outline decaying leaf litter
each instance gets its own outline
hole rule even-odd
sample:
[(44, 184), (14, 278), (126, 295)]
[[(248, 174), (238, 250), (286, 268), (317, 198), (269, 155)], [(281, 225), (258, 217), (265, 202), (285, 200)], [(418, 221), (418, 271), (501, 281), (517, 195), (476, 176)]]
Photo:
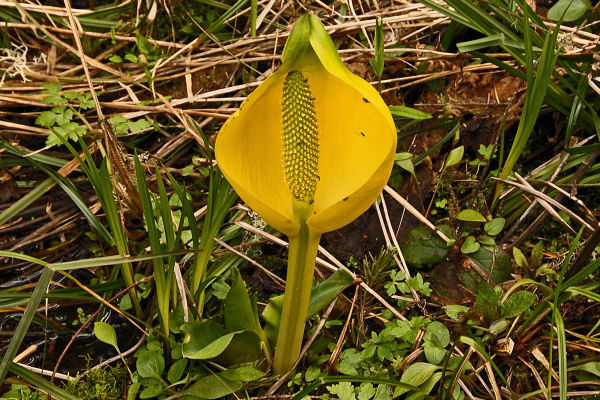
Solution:
[[(452, 330), (453, 354), (463, 358), (461, 374), (456, 373), (446, 389), (460, 387), (468, 397), (497, 397), (546, 389), (548, 370), (548, 334), (556, 335), (545, 318), (548, 308), (535, 321), (506, 311), (509, 292), (500, 296), (494, 285), (506, 292), (523, 278), (540, 279), (537, 271), (550, 275), (568, 258), (568, 248), (575, 235), (556, 237), (548, 233), (559, 226), (534, 208), (535, 224), (515, 223), (528, 205), (515, 197), (544, 206), (539, 190), (568, 201), (593, 229), (597, 224), (593, 192), (596, 151), (566, 154), (563, 143), (567, 117), (548, 107), (541, 110), (539, 124), (554, 135), (533, 135), (546, 146), (534, 146), (523, 160), (521, 175), (537, 187), (527, 192), (506, 191), (502, 196), (504, 214), (490, 208), (491, 183), (480, 189), (493, 165), (488, 146), (498, 146), (519, 123), (528, 88), (526, 76), (515, 76), (487, 60), (475, 62), (477, 55), (443, 50), (440, 33), (449, 30), (450, 18), (419, 3), (327, 5), (319, 2), (307, 6), (325, 25), (338, 46), (344, 62), (355, 73), (377, 85), (377, 79), (368, 62), (373, 56), (376, 19), (383, 16), (385, 64), (380, 91), (389, 106), (411, 106), (434, 117), (407, 125), (399, 132), (402, 143), (397, 151), (414, 154), (415, 176), (401, 170), (393, 175), (381, 203), (344, 229), (328, 234), (318, 262), (317, 277), (324, 278), (353, 258), (354, 289), (347, 289), (324, 314), (313, 338), (337, 336), (326, 368), (333, 376), (341, 374), (339, 355), (345, 346), (374, 345), (371, 332), (381, 331), (386, 318), (402, 320), (419, 315), (444, 322)], [(240, 8), (210, 32), (187, 20), (198, 35), (178, 34), (175, 13), (191, 15), (177, 4), (155, 4), (167, 14), (149, 21), (142, 5), (137, 35), (132, 22), (109, 30), (123, 12), (134, 21), (137, 12), (126, 1), (103, 12), (68, 4), (51, 6), (25, 3), (0, 4), (3, 15), (2, 83), (0, 87), (2, 143), (2, 249), (37, 257), (51, 263), (116, 254), (90, 225), (59, 182), (61, 176), (69, 179), (84, 204), (102, 221), (107, 210), (78, 168), (79, 163), (48, 130), (57, 127), (74, 142), (83, 135), (96, 161), (106, 155), (114, 168), (115, 196), (127, 240), (135, 254), (144, 254), (145, 232), (137, 192), (134, 152), (138, 151), (149, 189), (158, 192), (155, 165), (165, 165), (159, 171), (172, 195), (167, 172), (191, 192), (191, 201), (200, 224), (207, 204), (209, 153), (202, 153), (221, 125), (254, 87), (276, 69), (290, 26), (303, 11), (301, 4), (258, 2), (256, 37), (249, 34), (248, 9)], [(271, 269), (282, 274), (285, 244), (264, 229), (242, 204), (231, 226), (245, 230), (242, 241), (231, 248), (215, 246), (214, 255), (241, 253), (266, 269), (247, 264), (240, 266), (251, 291), (266, 285), (264, 300), (282, 288), (262, 271)], [(584, 317), (597, 314), (593, 283), (559, 308), (563, 321), (576, 320), (583, 328), (567, 331), (566, 340), (549, 338), (581, 359), (568, 361), (570, 370), (587, 372), (597, 354), (594, 321)], [(479, 262), (464, 244), (486, 244), (473, 236), (483, 228), (455, 221), (460, 210), (476, 208), (488, 219), (502, 215), (515, 227), (511, 234), (491, 241), (508, 250), (506, 264)], [(63, 330), (54, 340), (33, 326), (25, 341), (49, 344), (45, 352), (40, 348), (24, 360), (33, 366), (61, 357), (68, 340), (76, 335), (63, 319), (71, 320), (79, 303), (92, 315), (96, 309), (83, 295), (80, 299), (52, 299), (52, 303), (71, 310), (70, 315), (46, 313), (38, 316)], [(441, 261), (405, 260), (402, 252), (377, 256), (382, 244), (399, 247), (409, 231), (421, 224), (442, 225), (450, 220), (454, 232), (438, 229), (440, 244), (458, 239)], [(27, 293), (38, 278), (41, 267), (6, 257), (3, 269), (6, 293)], [(563, 25), (560, 32), (569, 41), (559, 51), (564, 58), (592, 57), (598, 45), (598, 35)], [(401, 382), (409, 367), (423, 359), (425, 329), (419, 330), (410, 353), (397, 359), (391, 375)], [(572, 278), (593, 256), (597, 232), (583, 231), (589, 243), (575, 247), (565, 279)], [(463, 144), (470, 167), (456, 168), (451, 179), (444, 167), (449, 150)], [(593, 395), (594, 381), (577, 380), (571, 375), (566, 388), (574, 395)], [(594, 143), (588, 130), (575, 128), (567, 145), (575, 148)], [(135, 336), (121, 348), (136, 350), (143, 342), (141, 332), (127, 324), (121, 336)], [(12, 316), (3, 320), (3, 330), (14, 331), (23, 305), (2, 307)], [(484, 54), (520, 71), (525, 69), (497, 47)], [(409, 278), (422, 271), (425, 282), (402, 286), (403, 279), (390, 279), (389, 272), (399, 270)], [(487, 348), (460, 338), (478, 328)], [(265, 378), (255, 393), (274, 393), (280, 386)], [(536, 301), (552, 300), (552, 293), (519, 283), (537, 295)], [(75, 279), (55, 276), (54, 287), (74, 287)], [(553, 181), (564, 193), (536, 178), (549, 164), (553, 170), (543, 180)], [(343, 330), (322, 330), (328, 318), (342, 321)], [(494, 320), (510, 320), (510, 326), (496, 337)], [(151, 272), (140, 260), (134, 268), (148, 277), (137, 286), (152, 280)], [(551, 391), (559, 394), (558, 364), (555, 360)], [(93, 275), (78, 269), (75, 277), (89, 286)], [(341, 397), (344, 386), (329, 385), (324, 392)], [(106, 266), (90, 270), (101, 279), (110, 277)], [(434, 270), (416, 270), (415, 265), (436, 263)], [(113, 301), (132, 287), (125, 286), (112, 293)], [(422, 232), (427, 248), (433, 238), (427, 229)], [(533, 247), (539, 238), (547, 244), (542, 252)], [(573, 190), (578, 184), (585, 195), (577, 199)], [(73, 372), (65, 360), (55, 368)], [(168, 26), (153, 36), (153, 24)], [(109, 23), (94, 22), (95, 11)], [(529, 257), (514, 253), (511, 246), (522, 249)], [(591, 95), (596, 81), (591, 73), (589, 81)], [(585, 161), (572, 161), (576, 154), (584, 154)], [(468, 306), (465, 311), (457, 312), (452, 305)], [(423, 295), (430, 281), (433, 295)], [(431, 197), (445, 189), (445, 197)], [(469, 319), (480, 323), (470, 328)], [(98, 95), (91, 96), (90, 83)], [(451, 136), (453, 123), (459, 126)]]

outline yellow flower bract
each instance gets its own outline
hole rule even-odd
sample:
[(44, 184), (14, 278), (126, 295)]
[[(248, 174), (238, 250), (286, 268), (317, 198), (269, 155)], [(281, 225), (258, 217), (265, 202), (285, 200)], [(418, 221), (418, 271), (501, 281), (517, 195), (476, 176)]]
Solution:
[(222, 172), (242, 199), (272, 226), (288, 236), (298, 235), (299, 226), (293, 211), (293, 195), (286, 177), (284, 155), (284, 124), (283, 109), (284, 83), (289, 73), (296, 71), (304, 77), (314, 100), (318, 141), (317, 181), (314, 191), (313, 215), (305, 222), (314, 233), (322, 233), (340, 228), (356, 218), (372, 204), (389, 178), (396, 149), (396, 130), (389, 110), (375, 89), (365, 81), (348, 71), (341, 60), (333, 43), (321, 23), (313, 15), (305, 15), (297, 21), (284, 49), (281, 67), (261, 84), (242, 104), (240, 108), (224, 125), (218, 135), (215, 149), (217, 162)]

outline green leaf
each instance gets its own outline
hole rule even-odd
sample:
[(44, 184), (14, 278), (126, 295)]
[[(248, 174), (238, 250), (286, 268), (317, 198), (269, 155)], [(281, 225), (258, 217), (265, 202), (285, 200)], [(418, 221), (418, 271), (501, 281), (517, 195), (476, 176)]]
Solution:
[(45, 97), (40, 100), (41, 103), (51, 105), (67, 105), (68, 103), (66, 99), (61, 96), (57, 94), (52, 94), (50, 95)]
[(86, 98), (80, 93), (71, 91), (67, 91), (62, 94), (63, 97), (70, 100), (77, 100), (82, 101)]
[(389, 106), (390, 111), (393, 117), (399, 118), (403, 118), (417, 120), (422, 120), (431, 119), (433, 116), (425, 112), (408, 107), (404, 106)]
[(159, 378), (164, 371), (165, 367), (165, 361), (161, 354), (157, 352), (146, 350), (145, 349), (137, 352), (136, 368), (139, 375), (144, 378)]
[(141, 383), (137, 382), (133, 382), (135, 383), (132, 383), (127, 392), (127, 400), (134, 400), (137, 398), (137, 394), (141, 386)]
[(318, 378), (322, 373), (321, 369), (316, 365), (311, 365), (306, 370), (304, 378), (306, 382), (311, 382)]
[(462, 159), (464, 155), (464, 145), (463, 147), (462, 145), (458, 147), (453, 149), (449, 152), (448, 156), (446, 159), (446, 163), (444, 167), (444, 170), (459, 163)]
[(459, 220), (470, 222), (486, 222), (485, 218), (482, 214), (475, 210), (471, 209), (466, 209), (462, 211), (455, 217)]
[(194, 351), (187, 351), (184, 343), (183, 355), (188, 358), (202, 360), (214, 358), (218, 356), (224, 352), (230, 343), (237, 332), (231, 332), (220, 337), (211, 342), (206, 346), (198, 350)]
[(62, 86), (60, 83), (52, 82), (46, 82), (48, 83), (43, 83), (42, 86), (45, 90), (44, 89), (43, 93), (57, 94), (62, 90)]
[(372, 383), (368, 382), (366, 383), (361, 384), (358, 390), (358, 400), (368, 400), (372, 398), (376, 393), (376, 391)]
[(148, 40), (148, 39), (143, 36), (137, 31), (136, 32), (136, 43), (139, 49), (143, 54), (147, 55), (151, 53), (153, 48), (153, 46)]
[(447, 346), (450, 342), (450, 333), (447, 327), (442, 323), (438, 321), (432, 321), (427, 327), (424, 336), (424, 340), (429, 341), (438, 346), (443, 348)]
[(231, 268), (232, 283), (231, 288), (226, 296), (224, 307), (225, 325), (227, 332), (233, 332), (247, 330), (256, 332), (261, 328), (256, 326), (255, 321), (256, 321), (246, 286), (237, 268)]
[(133, 54), (127, 53), (126, 55), (125, 53), (124, 59), (128, 61), (133, 63), (137, 63), (139, 62), (138, 57)]
[[(426, 226), (419, 226), (408, 233), (401, 245), (402, 252), (407, 262), (418, 267), (426, 265), (430, 265), (437, 264), (443, 261), (449, 249), (445, 242), (440, 238)], [(445, 225), (437, 227), (447, 236), (451, 236), (451, 228)]]
[(456, 321), (459, 321), (460, 318), (459, 318), (461, 314), (465, 314), (465, 315), (469, 312), (470, 308), (466, 306), (460, 305), (448, 305), (444, 307), (444, 310), (447, 316)]
[(159, 385), (153, 385), (151, 386), (145, 387), (140, 394), (140, 399), (148, 399), (155, 398), (164, 392), (164, 389)]
[(526, 291), (520, 291), (515, 293), (506, 299), (500, 306), (501, 311), (501, 315), (506, 318), (512, 318), (517, 316), (528, 310), (530, 307), (537, 299), (536, 295), (530, 292)]
[(117, 340), (116, 333), (114, 329), (109, 323), (101, 322), (94, 322), (94, 333), (97, 339), (112, 346), (119, 351)]
[(375, 73), (380, 81), (384, 67), (384, 47), (383, 28), (381, 18), (376, 18), (375, 37), (375, 45), (374, 43), (375, 50), (374, 57), (369, 61)]
[(507, 329), (511, 325), (511, 321), (510, 321), (506, 319), (501, 319), (496, 321), (495, 321), (490, 325), (489, 330), (490, 333), (495, 336), (499, 335), (501, 333)]
[(56, 124), (61, 126), (69, 123), (72, 119), (73, 115), (73, 111), (70, 109), (66, 109), (60, 114), (56, 115)]
[(558, 21), (562, 18), (562, 22), (570, 22), (575, 21), (583, 17), (590, 8), (591, 4), (589, 0), (560, 0), (550, 8), (547, 15), (550, 20)]
[(516, 248), (518, 247), (513, 247), (513, 256), (517, 265), (522, 268), (528, 268), (529, 266), (527, 259), (520, 249)]
[[(433, 364), (422, 362), (418, 362), (411, 365), (405, 370), (400, 379), (400, 382), (412, 385), (413, 386), (418, 386), (424, 383), (439, 367)], [(404, 388), (399, 388), (394, 392), (394, 397), (396, 397), (409, 391)]]
[(534, 245), (534, 248), (532, 249), (531, 258), (531, 269), (537, 268), (538, 267), (542, 264), (543, 256), (543, 242), (540, 241)]
[(172, 364), (168, 371), (167, 376), (168, 381), (172, 384), (180, 380), (184, 373), (188, 363), (188, 359), (184, 358), (179, 360)]
[(600, 361), (591, 361), (586, 363), (577, 365), (570, 368), (569, 367), (569, 371), (581, 371), (589, 373), (595, 375), (600, 378)]
[(425, 355), (428, 362), (437, 365), (441, 363), (446, 353), (446, 349), (431, 344), (430, 342), (424, 342), (423, 346)]
[(256, 361), (260, 358), (261, 350), (261, 339), (257, 333), (252, 331), (244, 331), (236, 333), (225, 351), (216, 358), (214, 362), (227, 366)]
[(497, 235), (501, 232), (504, 227), (506, 220), (503, 218), (495, 218), (490, 221), (485, 223), (484, 228), (484, 230), (488, 235), (493, 236)]
[(122, 63), (123, 61), (123, 60), (120, 56), (116, 55), (114, 55), (110, 57), (107, 59), (111, 62), (116, 63)]
[(461, 247), (461, 252), (464, 254), (471, 254), (477, 252), (480, 248), (481, 247), (480, 243), (476, 241), (475, 237), (471, 236), (468, 236), (465, 240)]
[(356, 396), (355, 394), (353, 385), (349, 382), (340, 382), (340, 383), (328, 386), (327, 385), (327, 390), (332, 394), (338, 396), (339, 400), (356, 400)]
[(248, 382), (255, 381), (265, 376), (267, 374), (253, 367), (249, 366), (240, 366), (235, 368), (230, 368), (227, 370), (220, 373), (220, 377), (221, 376), (229, 380), (234, 381), (238, 380), (244, 382)]
[(141, 131), (148, 128), (152, 126), (151, 122), (143, 118), (142, 118), (128, 124), (128, 128), (131, 133), (135, 133), (139, 131)]
[(416, 177), (413, 160), (414, 157), (412, 153), (406, 152), (396, 153), (395, 159), (395, 163), (400, 167), (410, 173), (418, 183), (417, 175)]
[(184, 392), (181, 394), (185, 394), (199, 397), (203, 399), (217, 399), (238, 391), (243, 387), (243, 383), (241, 381), (229, 380), (219, 375), (209, 375), (202, 378)]
[(493, 47), (497, 47), (505, 45), (505, 36), (501, 33), (497, 33), (499, 34), (489, 36), (482, 38), (464, 42), (457, 43), (456, 45), (460, 53), (465, 53), (482, 49)]
[(485, 318), (492, 321), (498, 319), (499, 315), (499, 310), (498, 305), (502, 297), (503, 293), (500, 293), (501, 289), (497, 292), (488, 282), (482, 281), (479, 286), (477, 291), (476, 300), (476, 305), (479, 310)]
[(494, 239), (489, 236), (485, 235), (483, 235), (479, 237), (476, 240), (484, 246), (488, 246), (493, 249), (496, 245)]
[(54, 125), (57, 117), (57, 114), (54, 113), (50, 111), (42, 111), (38, 116), (35, 121), (35, 124), (41, 126), (49, 128), (50, 127)]

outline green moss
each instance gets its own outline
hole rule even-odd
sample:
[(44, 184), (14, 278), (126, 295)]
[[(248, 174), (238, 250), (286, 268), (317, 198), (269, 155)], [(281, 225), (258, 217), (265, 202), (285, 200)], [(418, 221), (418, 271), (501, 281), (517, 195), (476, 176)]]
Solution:
[[(116, 400), (122, 398), (123, 388), (124, 383), (127, 376), (127, 373), (122, 363), (114, 366), (107, 366), (93, 370), (87, 374), (82, 376), (77, 376), (75, 380), (71, 381), (65, 385), (65, 390), (83, 400)], [(89, 368), (90, 359), (88, 355), (87, 363)]]

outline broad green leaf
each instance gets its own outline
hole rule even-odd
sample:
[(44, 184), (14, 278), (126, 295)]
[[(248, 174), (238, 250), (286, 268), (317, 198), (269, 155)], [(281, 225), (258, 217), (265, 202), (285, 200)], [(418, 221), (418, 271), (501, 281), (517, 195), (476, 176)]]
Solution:
[[(448, 251), (448, 247), (444, 241), (440, 238), (426, 226), (419, 226), (408, 233), (401, 245), (402, 252), (407, 262), (418, 267), (426, 265), (430, 265), (437, 264), (443, 261)], [(437, 227), (447, 236), (452, 236), (450, 227), (444, 225)]]
[(214, 358), (218, 356), (223, 353), (230, 343), (237, 332), (231, 332), (220, 337), (210, 343), (205, 347), (193, 352), (186, 351), (184, 343), (184, 356), (188, 358), (194, 359), (203, 360)]
[(46, 82), (48, 83), (43, 83), (42, 86), (45, 90), (43, 91), (44, 93), (57, 94), (62, 90), (62, 86), (60, 83), (50, 82)]
[(575, 21), (583, 17), (590, 8), (591, 4), (589, 0), (560, 0), (550, 8), (547, 15), (550, 20), (558, 21), (562, 18), (562, 22), (570, 22)]
[(488, 246), (492, 249), (494, 249), (496, 245), (496, 243), (492, 237), (486, 235), (482, 235), (477, 238), (477, 241), (483, 245), (484, 246)]
[(520, 291), (515, 293), (506, 299), (500, 306), (502, 316), (506, 318), (512, 318), (517, 316), (528, 310), (530, 307), (537, 299), (536, 295), (530, 292), (526, 291)]
[(442, 361), (446, 353), (445, 349), (434, 345), (429, 342), (424, 342), (423, 346), (425, 355), (428, 362), (432, 364), (439, 365)]
[(151, 53), (153, 48), (153, 46), (146, 37), (142, 36), (139, 32), (136, 31), (136, 43), (139, 49), (143, 54), (147, 55)]
[(372, 398), (376, 393), (376, 389), (374, 387), (372, 383), (368, 382), (369, 383), (365, 383), (361, 384), (358, 390), (358, 400), (368, 400)]
[(188, 359), (184, 358), (178, 360), (172, 364), (168, 371), (167, 376), (168, 381), (172, 384), (180, 380), (183, 375), (188, 364)]
[(238, 380), (244, 382), (249, 382), (257, 380), (265, 376), (267, 374), (251, 366), (246, 365), (233, 368), (230, 368), (225, 371), (221, 372), (220, 376), (232, 381)]
[(153, 386), (148, 386), (143, 389), (139, 396), (141, 400), (142, 399), (150, 399), (155, 398), (164, 392), (163, 388), (159, 385), (151, 385)]
[(140, 377), (147, 378), (156, 378), (161, 376), (164, 371), (165, 367), (165, 360), (159, 352), (150, 351), (145, 349), (140, 351), (136, 354), (137, 356), (136, 365), (137, 371)]
[(134, 400), (137, 398), (137, 394), (141, 386), (141, 383), (137, 382), (133, 382), (135, 383), (132, 383), (127, 392), (127, 400)]
[(35, 121), (35, 124), (41, 126), (49, 128), (55, 124), (57, 116), (58, 115), (50, 111), (42, 111), (38, 116)]
[(589, 373), (595, 375), (600, 378), (600, 361), (591, 361), (583, 364), (580, 364), (569, 368), (569, 371), (581, 371)]
[(247, 330), (256, 332), (261, 327), (257, 327), (255, 322), (256, 320), (253, 314), (253, 310), (246, 286), (237, 268), (231, 268), (232, 283), (231, 287), (226, 297), (224, 307), (225, 321), (225, 325), (227, 332), (231, 332)]
[(480, 248), (481, 247), (480, 243), (476, 241), (475, 237), (471, 236), (468, 236), (463, 243), (461, 247), (461, 252), (464, 254), (471, 254), (477, 252)]
[(492, 321), (498, 319), (499, 315), (499, 309), (498, 305), (502, 296), (501, 289), (498, 291), (487, 282), (482, 280), (477, 290), (476, 301), (476, 305), (479, 310), (485, 318)]
[(128, 126), (130, 132), (133, 133), (146, 129), (152, 126), (152, 124), (147, 120), (143, 118), (141, 118), (136, 121), (130, 122)]
[(259, 359), (261, 355), (261, 339), (257, 333), (252, 331), (242, 331), (235, 334), (231, 341), (223, 353), (218, 356), (215, 360), (218, 364), (226, 366), (250, 362), (253, 362)]
[(485, 223), (484, 228), (485, 231), (488, 235), (493, 236), (497, 235), (501, 232), (504, 227), (506, 220), (503, 218), (495, 218), (490, 221)]
[(116, 333), (114, 329), (110, 324), (103, 322), (99, 321), (94, 323), (94, 333), (97, 339), (105, 343), (109, 344), (119, 351)]
[(185, 394), (199, 397), (203, 399), (217, 399), (236, 392), (242, 388), (244, 384), (240, 381), (234, 380), (229, 380), (219, 375), (209, 375), (202, 378), (181, 394)]
[(462, 159), (464, 154), (464, 146), (460, 145), (462, 146), (452, 149), (449, 153), (445, 163), (444, 170), (459, 163)]
[(459, 321), (459, 318), (461, 314), (466, 314), (469, 312), (470, 308), (466, 306), (460, 305), (448, 305), (444, 307), (444, 310), (447, 316), (456, 321)]
[(438, 321), (432, 321), (427, 327), (424, 336), (424, 340), (429, 341), (438, 346), (443, 348), (447, 346), (450, 342), (450, 333), (447, 327), (442, 323)]
[(532, 251), (530, 259), (531, 265), (531, 269), (537, 268), (538, 267), (542, 264), (543, 256), (543, 242), (539, 241), (541, 242), (536, 243), (533, 248)]
[[(418, 362), (411, 365), (405, 370), (400, 379), (400, 382), (408, 384), (415, 386), (419, 386), (429, 379), (431, 376), (439, 367), (433, 364), (422, 362)], [(402, 388), (399, 387), (394, 393), (394, 397), (398, 396), (407, 392), (408, 392), (408, 389)]]
[(414, 156), (412, 153), (405, 152), (401, 152), (396, 154), (395, 159), (395, 163), (403, 169), (410, 173), (418, 184), (418, 180), (415, 172), (413, 160)]
[[(474, 261), (484, 270), (488, 273), (490, 273), (494, 281), (500, 283), (509, 278), (512, 271), (512, 265), (510, 257), (507, 253), (501, 250), (491, 251), (485, 247), (481, 247), (477, 252), (468, 255)], [(472, 270), (469, 270), (472, 276), (477, 276), (476, 280), (481, 279), (481, 278), (477, 273)], [(477, 284), (472, 287), (467, 286), (470, 290), (477, 291)]]
[(517, 265), (522, 268), (528, 268), (529, 266), (527, 259), (520, 249), (516, 248), (518, 247), (513, 247), (513, 256)]
[(456, 217), (456, 219), (463, 221), (472, 222), (486, 222), (485, 218), (482, 214), (475, 210), (471, 209), (466, 209), (459, 212), (459, 213)]
[(355, 394), (354, 387), (351, 382), (341, 382), (333, 385), (327, 386), (327, 390), (332, 394), (336, 395), (340, 400), (355, 400), (356, 398)]

